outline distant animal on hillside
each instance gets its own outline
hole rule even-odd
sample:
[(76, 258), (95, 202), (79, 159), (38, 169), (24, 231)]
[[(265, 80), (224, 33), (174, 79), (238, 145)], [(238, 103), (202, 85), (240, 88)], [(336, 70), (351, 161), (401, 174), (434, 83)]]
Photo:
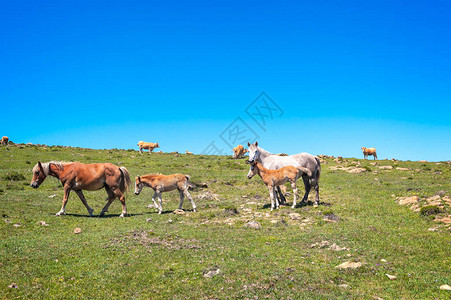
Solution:
[(247, 176), (250, 180), (254, 175), (258, 174), (262, 179), (269, 190), (271, 202), (271, 212), (274, 208), (274, 197), (275, 199), (275, 204), (276, 208), (279, 208), (279, 203), (275, 195), (275, 188), (286, 183), (286, 182), (290, 182), (293, 191), (294, 197), (292, 208), (295, 208), (297, 200), (297, 190), (296, 181), (304, 174), (311, 177), (312, 173), (308, 168), (300, 167), (286, 166), (276, 170), (271, 170), (264, 168), (260, 162), (256, 161), (251, 163), (247, 161), (251, 166)]
[(7, 145), (9, 141), (9, 138), (7, 136), (3, 136), (1, 142), (2, 145)]
[(364, 158), (364, 159), (368, 159), (368, 156), (373, 156), (374, 160), (378, 159), (377, 158), (376, 148), (370, 148), (362, 147), (361, 149), (363, 150)]
[(238, 145), (232, 150), (233, 154), (233, 158), (235, 159), (242, 158), (248, 151), (246, 148), (245, 150), (243, 145)]
[(122, 213), (120, 217), (126, 216), (126, 207), (124, 194), (127, 190), (131, 182), (128, 170), (124, 167), (119, 167), (109, 163), (103, 163), (85, 164), (77, 162), (61, 162), (51, 161), (47, 163), (38, 162), (33, 169), (33, 177), (31, 183), (31, 187), (38, 188), (46, 178), (50, 175), (60, 180), (64, 188), (64, 192), (62, 208), (56, 215), (59, 216), (65, 213), (65, 207), (69, 198), (70, 191), (73, 189), (87, 209), (90, 216), (92, 216), (93, 210), (88, 204), (81, 190), (86, 190), (93, 191), (105, 188), (108, 195), (107, 199), (107, 203), (99, 215), (102, 216), (107, 212), (110, 205), (117, 197), (122, 205)]
[(157, 143), (150, 143), (142, 141), (139, 141), (137, 145), (139, 146), (139, 151), (142, 155), (143, 151), (143, 149), (149, 150), (149, 155), (155, 148), (159, 148), (159, 144)]
[[(286, 166), (303, 167), (308, 168), (311, 172), (309, 176), (306, 172), (302, 176), (305, 188), (305, 193), (301, 202), (307, 202), (309, 193), (312, 187), (313, 187), (316, 192), (315, 200), (314, 201), (317, 206), (320, 200), (319, 197), (319, 182), (321, 169), (320, 160), (318, 157), (307, 153), (302, 153), (286, 156), (280, 156), (273, 154), (258, 146), (258, 141), (252, 144), (248, 143), (249, 148), (249, 161), (252, 162), (257, 161), (263, 164), (265, 168), (272, 170), (278, 169)], [(278, 192), (283, 200), (280, 189), (278, 187)]]
[(185, 153), (190, 155), (194, 154), (193, 153), (187, 150)]
[[(167, 175), (157, 174), (146, 174), (148, 175), (139, 176), (135, 177), (135, 194), (138, 195), (140, 194), (144, 186), (152, 188), (155, 192), (152, 198), (153, 203), (158, 210), (158, 214), (161, 214), (163, 210), (162, 205), (162, 193), (164, 192), (171, 191), (177, 189), (180, 195), (180, 203), (178, 209), (182, 209), (182, 206), (185, 196), (189, 199), (192, 205), (193, 211), (196, 212), (196, 206), (188, 190), (189, 186), (190, 175), (178, 174)], [(156, 199), (160, 200), (158, 205)]]

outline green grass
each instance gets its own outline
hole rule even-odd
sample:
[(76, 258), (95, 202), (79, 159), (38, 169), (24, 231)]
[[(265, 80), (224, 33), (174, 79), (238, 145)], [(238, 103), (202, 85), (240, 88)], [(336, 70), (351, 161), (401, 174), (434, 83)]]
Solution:
[[(394, 197), (417, 195), (422, 198), (429, 197), (442, 189), (451, 193), (451, 166), (448, 162), (436, 163), (377, 161), (381, 164), (412, 169), (408, 171), (392, 170), (384, 171), (364, 160), (347, 159), (339, 165), (351, 166), (359, 163), (367, 172), (354, 174), (328, 168), (338, 165), (330, 158), (322, 166), (320, 206), (300, 205), (293, 210), (289, 205), (270, 213), (268, 190), (257, 176), (249, 181), (246, 177), (248, 168), (243, 161), (221, 156), (174, 155), (154, 153), (141, 155), (135, 150), (93, 150), (78, 148), (23, 146), (0, 147), (0, 215), (0, 289), (3, 299), (24, 298), (44, 298), (95, 299), (114, 298), (159, 299), (262, 298), (355, 299), (379, 297), (387, 299), (449, 299), (451, 292), (438, 289), (443, 284), (451, 284), (451, 240), (449, 228), (433, 221), (434, 214), (445, 215), (451, 213), (448, 205), (426, 217), (397, 204)], [(45, 162), (50, 160), (79, 161), (84, 163), (109, 162), (127, 167), (132, 177), (154, 172), (190, 174), (193, 182), (206, 183), (209, 187), (191, 191), (199, 211), (193, 214), (189, 201), (184, 202), (185, 216), (171, 213), (178, 207), (178, 192), (163, 193), (163, 215), (146, 206), (151, 203), (152, 190), (146, 189), (137, 197), (130, 188), (126, 201), (130, 217), (118, 218), (121, 211), (120, 203), (115, 201), (104, 218), (90, 217), (75, 193), (71, 193), (64, 217), (53, 216), (60, 209), (63, 192), (60, 182), (48, 178), (36, 191), (30, 187), (31, 170), (38, 160)], [(102, 190), (93, 192), (85, 191), (85, 195), (96, 216), (105, 204), (106, 193)], [(363, 266), (354, 270), (340, 270), (335, 267), (345, 261), (363, 262)], [(311, 245), (323, 240), (347, 249), (338, 251)], [(252, 219), (263, 225), (259, 231), (242, 226)], [(209, 279), (203, 275), (219, 268), (220, 272)], [(292, 220), (291, 212), (299, 213), (300, 217)], [(76, 227), (83, 229), (80, 234), (73, 234)], [(395, 275), (398, 279), (390, 280), (385, 274)], [(438, 227), (437, 231), (427, 231), (432, 227)], [(303, 187), (299, 181), (301, 198)]]

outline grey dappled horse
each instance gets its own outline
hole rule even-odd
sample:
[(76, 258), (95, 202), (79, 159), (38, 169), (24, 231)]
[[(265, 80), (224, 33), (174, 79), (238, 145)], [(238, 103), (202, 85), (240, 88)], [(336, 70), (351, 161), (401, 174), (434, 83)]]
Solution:
[(302, 167), (307, 168), (311, 171), (312, 175), (303, 174), (302, 177), (305, 188), (305, 193), (301, 202), (306, 202), (312, 186), (316, 192), (315, 203), (317, 206), (319, 203), (319, 181), (321, 169), (319, 158), (307, 153), (302, 153), (286, 156), (279, 156), (271, 153), (258, 146), (258, 141), (252, 144), (248, 143), (249, 159), (250, 162), (259, 161), (266, 169), (278, 169), (287, 166)]

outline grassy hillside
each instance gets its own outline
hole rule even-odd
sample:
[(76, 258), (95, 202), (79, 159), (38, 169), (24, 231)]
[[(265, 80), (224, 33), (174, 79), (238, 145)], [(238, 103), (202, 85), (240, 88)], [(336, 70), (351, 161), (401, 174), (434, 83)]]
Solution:
[[(2, 298), (150, 298), (154, 299), (179, 298), (201, 299), (244, 298), (305, 298), (328, 299), (333, 298), (450, 299), (451, 291), (441, 290), (440, 286), (451, 283), (451, 242), (450, 227), (436, 219), (446, 220), (451, 211), (448, 200), (451, 193), (451, 166), (449, 162), (439, 163), (391, 161), (379, 161), (377, 166), (370, 160), (323, 158), (320, 188), (321, 206), (299, 205), (294, 210), (288, 205), (270, 213), (268, 192), (260, 178), (246, 179), (248, 167), (243, 160), (234, 160), (230, 157), (163, 154), (155, 153), (141, 155), (135, 150), (93, 150), (77, 148), (18, 146), (0, 147), (0, 211), (2, 218), (0, 225), (0, 289)], [(71, 193), (64, 217), (53, 216), (60, 209), (63, 192), (60, 182), (48, 178), (38, 190), (30, 188), (31, 170), (38, 160), (45, 162), (52, 160), (77, 161), (85, 163), (108, 162), (127, 167), (134, 181), (134, 176), (155, 172), (167, 174), (178, 172), (191, 175), (191, 181), (209, 186), (191, 191), (198, 208), (198, 213), (192, 212), (189, 200), (184, 203), (185, 214), (173, 214), (178, 205), (178, 192), (163, 193), (163, 214), (158, 215), (154, 209), (146, 206), (151, 203), (152, 190), (146, 189), (137, 197), (131, 188), (127, 196), (128, 218), (118, 218), (121, 211), (119, 200), (114, 202), (104, 218), (90, 217), (75, 193)], [(100, 191), (84, 193), (96, 216), (105, 204), (106, 192)], [(418, 208), (398, 204), (400, 197), (419, 196)], [(419, 209), (430, 204), (427, 199), (439, 192), (437, 210)], [(345, 262), (361, 263), (361, 267), (342, 269), (335, 267)], [(262, 227), (255, 229), (243, 226), (253, 219)], [(74, 228), (80, 228), (82, 233), (74, 234)], [(386, 274), (397, 276), (392, 281)], [(300, 183), (300, 198), (304, 188)], [(292, 202), (291, 193), (287, 201)]]

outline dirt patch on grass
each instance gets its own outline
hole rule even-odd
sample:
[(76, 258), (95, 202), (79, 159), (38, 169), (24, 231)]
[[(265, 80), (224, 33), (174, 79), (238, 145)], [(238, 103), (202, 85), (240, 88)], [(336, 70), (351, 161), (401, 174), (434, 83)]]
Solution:
[(105, 248), (119, 249), (122, 246), (130, 247), (132, 245), (141, 245), (147, 248), (150, 248), (154, 246), (160, 246), (169, 249), (173, 250), (186, 249), (201, 249), (200, 241), (193, 239), (184, 239), (176, 237), (163, 237), (157, 236), (154, 232), (150, 231), (142, 230), (135, 230), (129, 234), (125, 235), (115, 238), (106, 245)]

